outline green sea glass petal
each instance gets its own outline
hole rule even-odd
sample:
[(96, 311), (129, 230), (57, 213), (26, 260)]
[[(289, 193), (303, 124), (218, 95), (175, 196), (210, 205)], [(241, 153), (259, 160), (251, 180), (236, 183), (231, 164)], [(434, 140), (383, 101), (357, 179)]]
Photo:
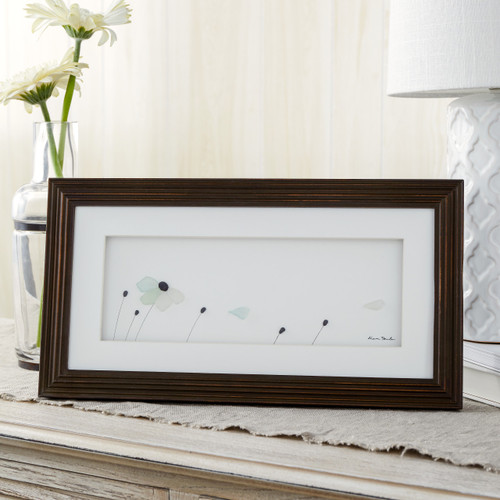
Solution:
[(145, 277), (137, 283), (137, 285), (138, 289), (142, 292), (148, 292), (148, 291), (158, 287), (158, 281), (150, 277)]
[(143, 304), (146, 305), (150, 305), (155, 304), (159, 296), (162, 292), (157, 286), (156, 289), (152, 289), (143, 294), (140, 299)]
[(250, 311), (251, 310), (247, 307), (242, 306), (244, 307), (239, 307), (235, 309), (229, 311), (229, 313), (243, 320), (246, 319)]

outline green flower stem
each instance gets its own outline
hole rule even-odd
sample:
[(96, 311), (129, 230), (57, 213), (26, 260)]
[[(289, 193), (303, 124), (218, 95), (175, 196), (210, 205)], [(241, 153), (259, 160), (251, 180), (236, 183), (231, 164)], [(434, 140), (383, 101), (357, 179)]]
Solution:
[[(49, 147), (55, 173), (57, 177), (63, 177), (61, 166), (60, 166), (54, 137), (52, 127), (48, 123), (47, 130), (49, 143)], [(37, 339), (36, 346), (40, 348), (41, 342), (42, 311), (43, 295), (43, 288), (42, 290), (40, 300), (40, 305), (38, 322)], [(46, 122), (51, 122), (50, 115), (45, 101), (41, 101), (39, 104), (42, 111), (43, 116)]]
[[(58, 153), (52, 128), (50, 125), (47, 126), (48, 132), (49, 147), (56, 177), (63, 178), (62, 168), (64, 161), (65, 144), (67, 127), (67, 121), (75, 86), (76, 78), (72, 75), (69, 79), (63, 104), (61, 130), (59, 140), (59, 155)], [(37, 347), (41, 346), (42, 313), (43, 305), (43, 288), (40, 298), (40, 305), (38, 322), (37, 339), (36, 343)], [(51, 122), (50, 115), (45, 100), (39, 103), (45, 122)], [(80, 55), (80, 49), (82, 40), (76, 38), (73, 62), (78, 62)]]
[[(63, 103), (61, 119), (61, 134), (59, 140), (59, 162), (62, 168), (64, 161), (65, 146), (67, 122), (74, 92), (76, 81), (76, 77), (72, 75), (68, 78), (68, 83), (67, 85)], [(80, 55), (82, 39), (76, 38), (75, 41), (75, 45), (73, 61), (78, 63)]]
[[(63, 176), (62, 168), (58, 156), (54, 137), (52, 128), (49, 124), (47, 128), (50, 152), (56, 177), (62, 178)], [(41, 101), (39, 104), (41, 108), (43, 116), (46, 122), (50, 122), (51, 120), (49, 112), (45, 101)]]
[[(59, 160), (57, 152), (53, 130), (50, 124), (48, 124), (47, 129), (49, 145), (50, 152), (54, 168), (54, 171), (57, 177), (63, 177), (62, 169)], [(39, 316), (38, 321), (37, 337), (36, 346), (39, 347), (41, 346), (41, 338), (42, 316), (43, 292), (43, 288), (42, 290), (40, 300)], [(47, 106), (46, 101), (42, 101), (39, 103), (45, 122), (51, 122), (51, 118)]]
[[(62, 169), (59, 160), (56, 147), (55, 139), (53, 133), (53, 129), (49, 123), (47, 125), (47, 129), (49, 145), (50, 152), (55, 174), (59, 178), (63, 177)], [(43, 292), (42, 288), (40, 299), (40, 305), (38, 322), (37, 339), (36, 345), (39, 347), (41, 346), (41, 338), (42, 316)], [(45, 121), (47, 122), (51, 122), (51, 118), (47, 106), (46, 101), (41, 101), (39, 104)]]

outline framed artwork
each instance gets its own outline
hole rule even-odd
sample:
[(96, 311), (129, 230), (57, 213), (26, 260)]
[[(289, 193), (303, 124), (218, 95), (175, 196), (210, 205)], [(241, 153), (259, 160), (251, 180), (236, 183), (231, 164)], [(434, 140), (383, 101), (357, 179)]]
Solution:
[(462, 293), (463, 181), (331, 180), (59, 179), (50, 181), (39, 395), (49, 397), (239, 404), (429, 408), (460, 409), (462, 397)]

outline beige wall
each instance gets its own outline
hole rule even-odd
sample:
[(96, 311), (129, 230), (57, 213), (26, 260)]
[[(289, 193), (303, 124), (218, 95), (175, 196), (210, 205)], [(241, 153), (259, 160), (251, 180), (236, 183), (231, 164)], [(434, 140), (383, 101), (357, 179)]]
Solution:
[[(385, 0), (129, 0), (134, 12), (132, 25), (117, 28), (118, 42), (112, 47), (97, 47), (97, 38), (84, 43), (82, 55), (91, 68), (85, 72), (82, 98), (77, 100), (71, 116), (80, 123), (80, 175), (86, 177), (268, 177), (371, 178), (444, 177), (446, 100), (419, 100), (386, 98), (384, 94), (389, 1)], [(40, 118), (38, 111), (30, 116), (17, 101), (0, 110), (0, 296), (0, 316), (12, 316), (10, 250), (10, 201), (15, 190), (31, 178), (31, 122)], [(30, 34), (31, 22), (25, 18), (19, 0), (0, 0), (0, 80), (32, 64), (62, 56), (69, 41), (61, 28), (50, 28), (39, 38)], [(80, 0), (81, 4), (97, 11), (108, 3), (97, 0)], [(53, 119), (58, 118), (60, 104), (53, 106)]]

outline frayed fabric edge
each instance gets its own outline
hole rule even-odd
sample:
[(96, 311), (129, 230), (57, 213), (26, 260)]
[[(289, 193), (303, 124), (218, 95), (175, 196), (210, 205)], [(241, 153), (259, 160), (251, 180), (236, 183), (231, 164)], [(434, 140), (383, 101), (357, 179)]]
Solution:
[[(314, 434), (307, 432), (267, 431), (254, 428), (250, 426), (229, 423), (221, 425), (213, 423), (186, 421), (180, 418), (172, 419), (141, 414), (133, 414), (118, 410), (111, 411), (101, 407), (90, 408), (83, 403), (75, 400), (53, 400), (44, 398), (24, 397), (15, 396), (8, 393), (0, 393), (0, 399), (8, 401), (38, 403), (53, 406), (70, 407), (89, 412), (95, 412), (107, 415), (129, 418), (140, 418), (155, 422), (171, 425), (179, 425), (183, 427), (216, 431), (238, 430), (255, 436), (275, 438), (284, 437), (301, 439), (310, 445), (324, 445), (352, 447), (372, 452), (400, 453), (401, 458), (408, 453), (412, 452), (436, 462), (440, 461), (458, 466), (471, 467), (477, 467), (493, 473), (500, 473), (500, 468), (490, 464), (472, 460), (463, 460), (448, 456), (438, 455), (430, 450), (419, 448), (413, 445), (405, 444), (389, 444), (382, 446), (342, 439), (321, 438), (321, 434)], [(103, 401), (103, 405), (108, 404)]]

